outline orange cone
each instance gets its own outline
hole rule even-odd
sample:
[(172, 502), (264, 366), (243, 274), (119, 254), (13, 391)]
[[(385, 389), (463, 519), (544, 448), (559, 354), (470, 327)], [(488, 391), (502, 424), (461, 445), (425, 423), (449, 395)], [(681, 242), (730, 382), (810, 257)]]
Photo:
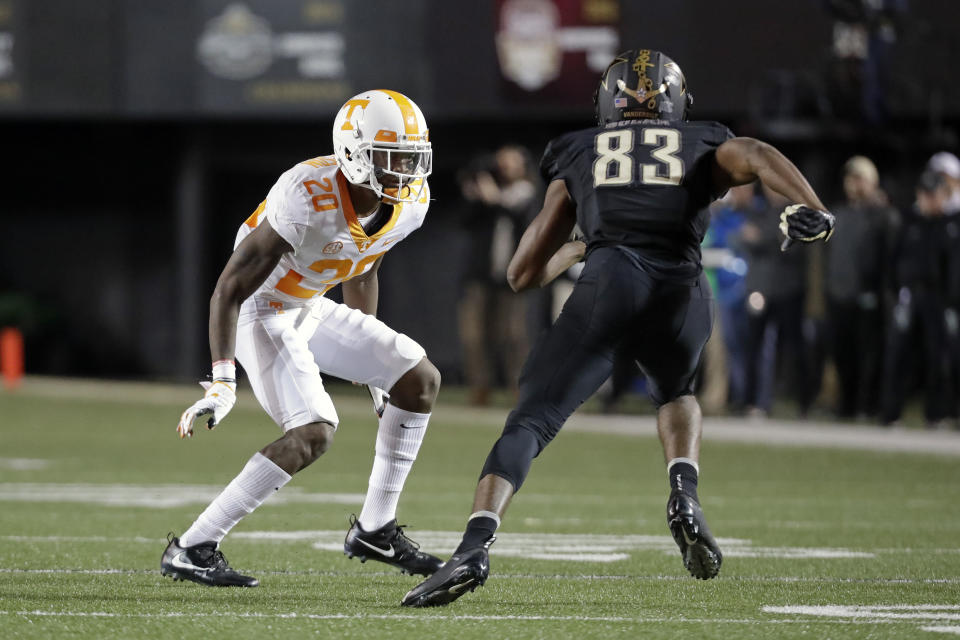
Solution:
[(19, 329), (10, 327), (0, 329), (0, 371), (6, 388), (13, 389), (19, 386), (24, 374), (24, 346), (23, 335)]

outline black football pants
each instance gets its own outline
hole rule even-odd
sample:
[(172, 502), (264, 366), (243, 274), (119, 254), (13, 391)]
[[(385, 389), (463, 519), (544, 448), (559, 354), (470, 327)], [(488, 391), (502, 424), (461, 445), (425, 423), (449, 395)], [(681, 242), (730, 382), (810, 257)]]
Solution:
[(691, 285), (657, 280), (641, 267), (632, 256), (614, 246), (592, 250), (575, 288), (554, 325), (545, 332), (533, 348), (520, 374), (518, 404), (508, 417), (504, 431), (486, 461), (481, 477), (493, 473), (510, 481), (518, 491), (533, 460), (555, 436), (574, 410), (590, 397), (610, 375), (617, 346), (623, 345), (636, 359), (647, 378), (651, 397), (658, 407), (683, 395), (690, 395), (702, 350), (711, 332), (714, 310), (709, 284), (703, 275)]

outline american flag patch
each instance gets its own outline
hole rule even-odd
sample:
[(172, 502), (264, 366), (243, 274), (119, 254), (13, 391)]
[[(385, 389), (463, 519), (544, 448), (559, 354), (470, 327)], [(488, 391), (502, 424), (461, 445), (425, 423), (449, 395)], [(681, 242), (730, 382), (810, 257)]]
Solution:
[(614, 107), (617, 108), (622, 108), (627, 107), (627, 100), (628, 99), (620, 97), (622, 98), (615, 98), (614, 101)]

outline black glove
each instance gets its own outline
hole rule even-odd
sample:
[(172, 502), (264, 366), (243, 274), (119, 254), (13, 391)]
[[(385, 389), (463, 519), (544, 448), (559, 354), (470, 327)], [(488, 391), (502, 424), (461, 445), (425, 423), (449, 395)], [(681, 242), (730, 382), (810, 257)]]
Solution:
[(780, 216), (781, 221), (779, 227), (785, 238), (781, 246), (781, 251), (786, 251), (795, 241), (812, 242), (822, 238), (826, 241), (831, 237), (835, 226), (835, 218), (832, 214), (799, 204), (793, 204), (784, 209)]

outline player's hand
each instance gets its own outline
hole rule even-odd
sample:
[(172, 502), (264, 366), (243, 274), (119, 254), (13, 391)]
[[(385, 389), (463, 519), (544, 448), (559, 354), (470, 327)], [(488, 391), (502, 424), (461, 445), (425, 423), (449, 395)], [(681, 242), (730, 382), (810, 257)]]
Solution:
[(366, 385), (372, 399), (374, 408), (378, 418), (382, 418), (386, 405), (390, 397), (387, 392), (373, 385)]
[(204, 398), (196, 402), (183, 413), (177, 426), (177, 430), (181, 439), (192, 436), (194, 420), (203, 416), (210, 416), (207, 421), (207, 429), (213, 429), (226, 416), (233, 407), (236, 401), (236, 383), (226, 380), (219, 379), (212, 382), (206, 381), (200, 381), (201, 386), (206, 390)]
[(835, 218), (832, 214), (799, 204), (794, 204), (789, 206), (781, 213), (779, 229), (784, 234), (784, 239), (781, 245), (781, 251), (785, 251), (796, 242), (812, 242), (822, 238), (825, 242), (831, 237), (835, 226)]

